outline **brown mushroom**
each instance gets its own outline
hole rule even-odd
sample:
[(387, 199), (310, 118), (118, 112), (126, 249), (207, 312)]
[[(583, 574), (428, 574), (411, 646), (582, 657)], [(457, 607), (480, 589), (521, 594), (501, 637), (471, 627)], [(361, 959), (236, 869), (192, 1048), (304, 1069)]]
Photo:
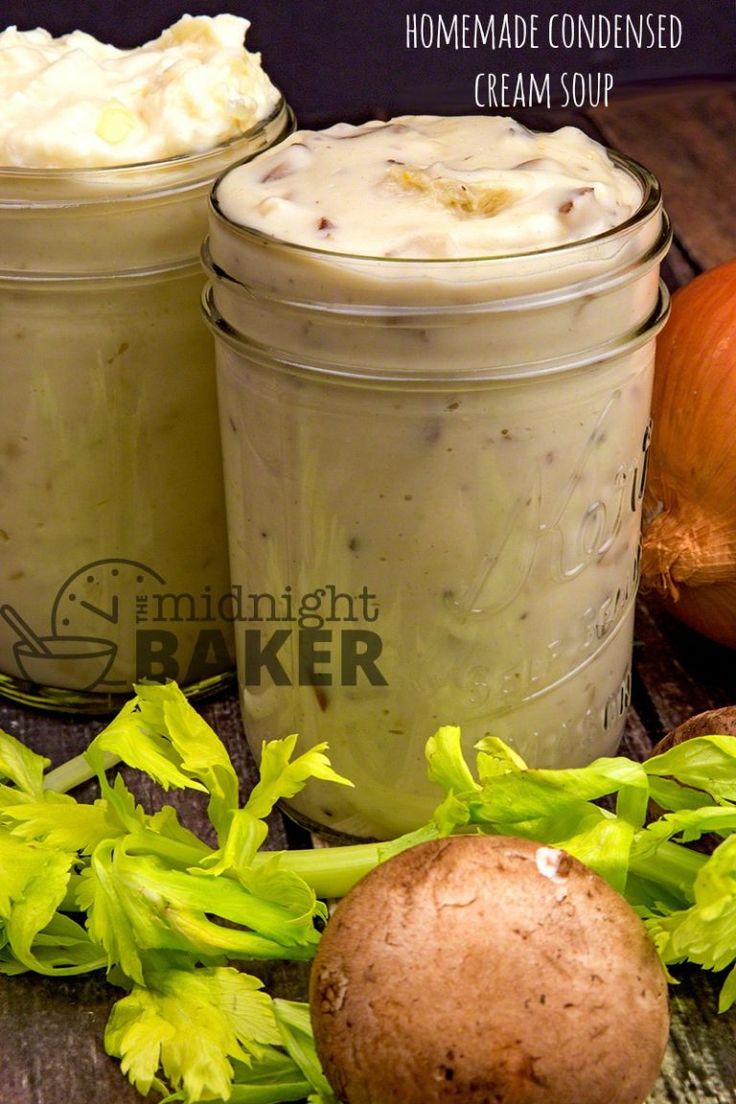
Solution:
[(651, 1090), (662, 1061), (669, 1027), (665, 975), (642, 923), (625, 900), (602, 879), (565, 852), (526, 840), (483, 836), (460, 836), (423, 844), (395, 856), (371, 872), (340, 903), (321, 940), (310, 978), (310, 1003), (317, 1051), (338, 1099), (353, 1104), (433, 1104), (454, 1099), (467, 1104), (639, 1104)]

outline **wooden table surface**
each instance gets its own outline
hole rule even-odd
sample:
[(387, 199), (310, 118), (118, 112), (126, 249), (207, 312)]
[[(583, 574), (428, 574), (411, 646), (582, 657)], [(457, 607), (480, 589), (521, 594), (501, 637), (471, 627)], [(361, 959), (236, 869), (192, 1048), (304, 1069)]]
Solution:
[[(698, 272), (736, 255), (736, 85), (699, 84), (618, 94), (614, 104), (583, 116), (557, 113), (529, 120), (544, 125), (572, 122), (646, 164), (661, 179), (676, 239), (664, 274), (671, 287), (687, 282)], [(106, 1056), (100, 1043), (109, 1008), (117, 995), (99, 976), (84, 979), (50, 980), (25, 976), (0, 980), (0, 1104), (130, 1104), (141, 1099), (122, 1077), (117, 1064)], [(633, 700), (623, 751), (641, 757), (664, 733), (695, 712), (736, 702), (736, 652), (711, 644), (677, 624), (645, 597), (639, 600)], [(648, 1104), (736, 1104), (736, 1010), (717, 1016), (717, 985), (710, 975), (681, 970), (681, 985), (672, 989), (673, 1030), (662, 1073)], [(57, 718), (0, 703), (0, 726), (58, 762), (82, 750), (99, 726), (99, 722)], [(201, 710), (227, 742), (245, 785), (253, 779), (254, 767), (243, 741), (235, 693), (224, 693)], [(305, 968), (280, 965), (272, 971), (271, 984), (284, 995), (304, 996)], [(271, 844), (276, 847), (306, 843), (304, 833), (273, 818)], [(154, 802), (159, 796), (138, 787), (139, 796)], [(190, 823), (197, 820), (197, 810), (189, 810)]]

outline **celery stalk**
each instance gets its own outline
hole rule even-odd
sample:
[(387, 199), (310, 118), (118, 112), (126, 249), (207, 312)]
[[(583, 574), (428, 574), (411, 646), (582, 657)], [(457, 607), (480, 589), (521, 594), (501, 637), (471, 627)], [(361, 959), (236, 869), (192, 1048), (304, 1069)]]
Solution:
[[(47, 772), (44, 778), (44, 789), (60, 793), (66, 793), (95, 777), (96, 772), (87, 761), (84, 754), (80, 754)], [(119, 756), (108, 752), (103, 752), (105, 770), (115, 767), (120, 761)]]

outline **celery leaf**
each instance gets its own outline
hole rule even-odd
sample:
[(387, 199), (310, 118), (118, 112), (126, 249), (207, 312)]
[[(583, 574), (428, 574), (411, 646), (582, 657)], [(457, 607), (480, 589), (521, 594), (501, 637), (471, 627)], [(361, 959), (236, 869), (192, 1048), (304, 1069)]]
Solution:
[(99, 774), (105, 772), (99, 752), (109, 752), (131, 767), (142, 771), (159, 784), (165, 790), (172, 788), (188, 788), (204, 791), (202, 783), (189, 777), (181, 768), (181, 759), (159, 726), (151, 723), (151, 718), (143, 711), (138, 696), (126, 704), (120, 712), (89, 746), (85, 756)]
[(263, 742), (259, 769), (259, 779), (248, 798), (245, 807), (249, 812), (260, 819), (268, 815), (278, 800), (291, 798), (301, 791), (308, 780), (312, 778), (352, 787), (353, 783), (333, 770), (326, 754), (327, 743), (318, 743), (295, 759), (291, 760), (298, 738), (295, 734), (282, 739)]
[(108, 1053), (121, 1059), (122, 1070), (143, 1095), (153, 1089), (166, 1093), (168, 1084), (175, 1090), (183, 1090), (187, 1101), (229, 1099), (233, 1074), (233, 1059), (249, 1065), (253, 1055), (260, 1056), (264, 1047), (280, 1044), (282, 1040), (274, 1015), (271, 998), (261, 991), (261, 981), (229, 967), (210, 968), (200, 967), (190, 970), (173, 969), (150, 974), (147, 989), (138, 987), (115, 1004), (105, 1032), (105, 1045)]
[(692, 738), (647, 761), (643, 766), (647, 774), (675, 779), (682, 784), (709, 794), (717, 804), (736, 801), (736, 740), (731, 736), (712, 735)]
[(438, 784), (448, 793), (459, 795), (469, 794), (479, 790), (481, 786), (475, 781), (463, 755), (461, 745), (461, 729), (456, 726), (443, 726), (426, 742), (425, 753), (428, 765), (428, 773), (430, 780)]
[(301, 1070), (309, 1082), (317, 1099), (326, 1104), (335, 1104), (336, 1099), (323, 1072), (316, 1051), (310, 1017), (309, 1006), (305, 1003), (277, 999), (273, 1001), (276, 1020), (288, 1053)]
[(89, 855), (100, 841), (119, 832), (119, 828), (108, 818), (108, 804), (103, 798), (91, 804), (79, 803), (64, 795), (47, 792), (43, 801), (31, 801), (4, 809), (4, 818), (12, 823), (12, 834), (26, 840), (43, 841), (51, 847), (64, 851), (75, 851)]
[(0, 777), (11, 781), (21, 792), (31, 796), (40, 796), (43, 786), (43, 773), (50, 764), (50, 760), (35, 753), (10, 734), (0, 730)]

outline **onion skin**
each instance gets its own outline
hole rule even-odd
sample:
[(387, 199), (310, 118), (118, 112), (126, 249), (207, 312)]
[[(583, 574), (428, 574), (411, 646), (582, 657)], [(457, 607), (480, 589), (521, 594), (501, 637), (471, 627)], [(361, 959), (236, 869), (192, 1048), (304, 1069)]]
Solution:
[(692, 628), (718, 642), (736, 649), (736, 258), (701, 275), (673, 294), (671, 318), (658, 340), (653, 403), (654, 427), (644, 508), (645, 525), (642, 548), (642, 586), (658, 591), (669, 611)]

